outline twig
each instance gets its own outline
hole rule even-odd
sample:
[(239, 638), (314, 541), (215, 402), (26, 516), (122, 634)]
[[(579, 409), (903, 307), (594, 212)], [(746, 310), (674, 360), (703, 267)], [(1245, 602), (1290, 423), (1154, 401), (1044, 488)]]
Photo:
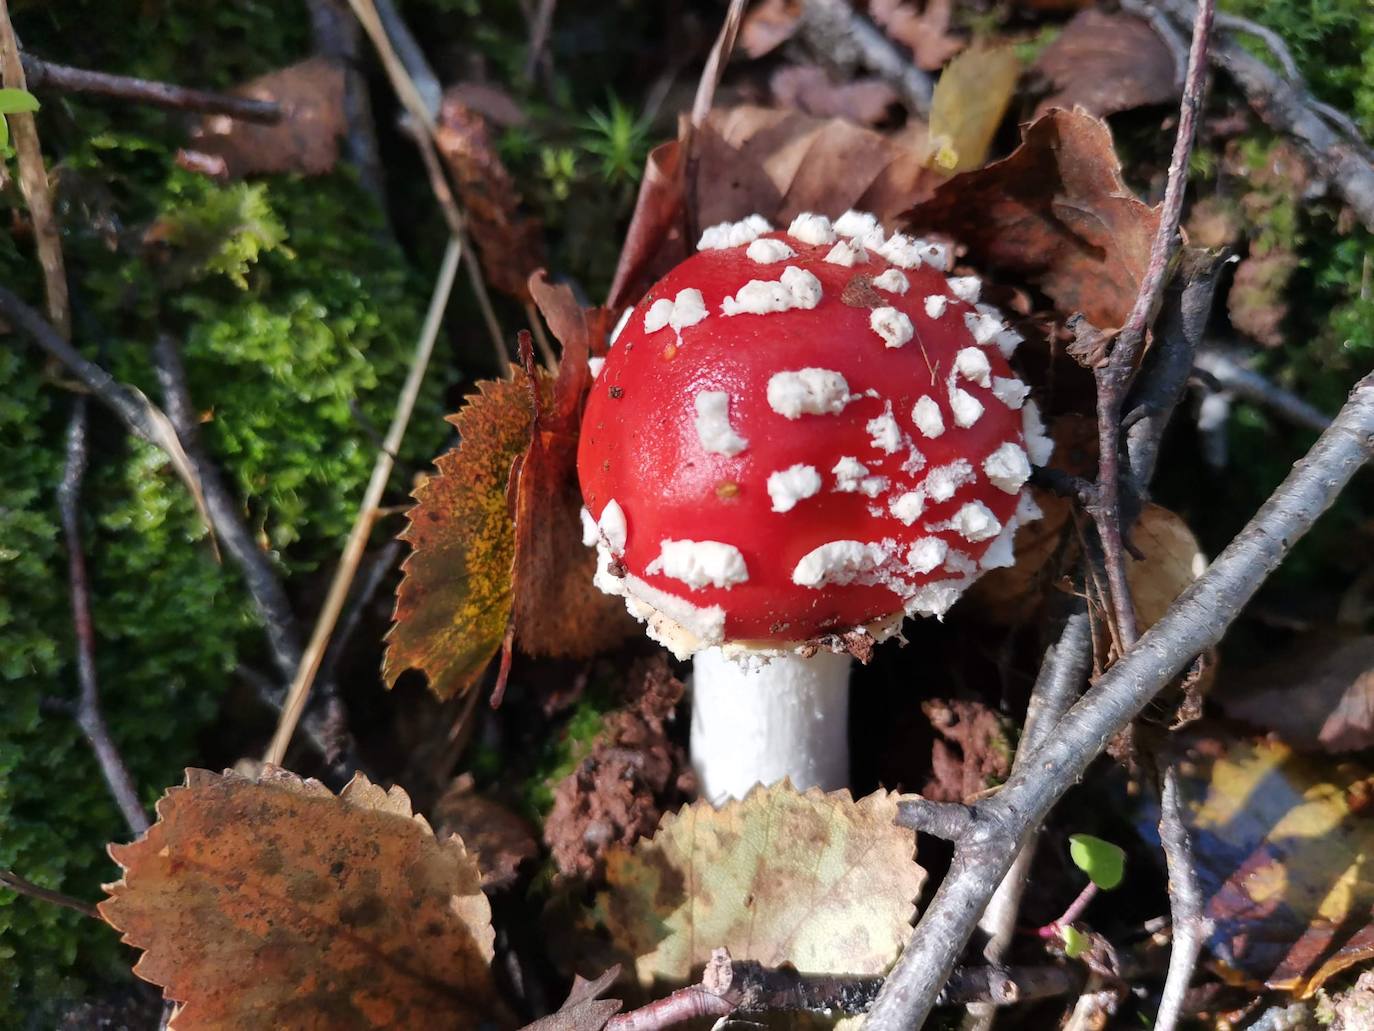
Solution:
[[(1365, 148), (1346, 139), (1329, 125), (1319, 106), (1299, 80), (1291, 80), (1252, 55), (1232, 39), (1224, 39), (1213, 49), (1212, 60), (1232, 77), (1258, 115), (1275, 130), (1291, 136), (1303, 147), (1321, 175), (1332, 183), (1368, 229), (1374, 230), (1374, 169), (1364, 152)], [(1178, 21), (1191, 20), (1194, 10), (1191, 0), (1152, 0)]]
[(378, 549), (376, 555), (368, 561), (353, 590), (347, 606), (341, 617), (331, 640), (317, 677), (322, 684), (333, 681), (333, 672), (354, 633), (361, 622), (363, 615), (372, 602), (388, 574), (396, 568), (404, 546), (400, 540), (392, 539)]
[(347, 127), (345, 139), (347, 158), (357, 171), (360, 184), (375, 202), (380, 216), (389, 225), (383, 168), (379, 154), (375, 123), (367, 81), (359, 64), (360, 27), (348, 8), (345, 0), (306, 0), (311, 22), (312, 44), (315, 52), (335, 62), (345, 70), (344, 116)]
[(44, 888), (26, 879), (7, 869), (0, 869), (0, 886), (31, 898), (72, 910), (99, 922), (101, 918), (95, 906), (59, 892)]
[(1205, 916), (1202, 890), (1198, 880), (1179, 790), (1179, 770), (1176, 762), (1162, 762), (1161, 809), (1159, 829), (1168, 872), (1168, 884), (1172, 922), (1172, 940), (1169, 966), (1154, 1027), (1156, 1031), (1173, 1031), (1184, 1012), (1184, 1000), (1204, 942), (1211, 932), (1210, 922)]
[(1248, 366), (1238, 351), (1220, 346), (1212, 346), (1203, 350), (1196, 356), (1195, 366), (1213, 379), (1218, 388), (1268, 409), (1298, 427), (1320, 432), (1330, 424), (1330, 419), (1321, 411), (1300, 397), (1282, 388)]
[(279, 122), (283, 112), (276, 102), (188, 88), (168, 83), (77, 68), (45, 60), (26, 52), (21, 58), (31, 89), (42, 91), (48, 88), (54, 92), (91, 94), (171, 110), (221, 115), (252, 122), (271, 124)]
[[(404, 22), (386, 0), (348, 0), (356, 16), (378, 52), (393, 88), (415, 125), (415, 136), (432, 188), (453, 236), (458, 240), (462, 252), (470, 252), (471, 247), (466, 228), (466, 219), (440, 167), (436, 141), (436, 118), (441, 94), (426, 95), (431, 80), (436, 91), (438, 86)], [(496, 355), (498, 375), (510, 376), (510, 365), (503, 334), (478, 263), (470, 260), (466, 271)]]
[(886, 81), (896, 90), (914, 113), (925, 116), (929, 114), (933, 90), (932, 81), (887, 36), (845, 0), (804, 0), (801, 31), (812, 40), (812, 49), (838, 63), (856, 62)]
[(1098, 498), (1091, 512), (1101, 541), (1108, 580), (1116, 630), (1123, 648), (1131, 648), (1137, 636), (1136, 617), (1126, 573), (1120, 492), (1121, 417), (1126, 394), (1144, 344), (1146, 334), (1158, 306), (1176, 246), (1190, 158), (1207, 71), (1207, 51), (1215, 0), (1202, 0), (1195, 19), (1176, 138), (1171, 158), (1158, 228), (1152, 244), (1149, 261), (1134, 304), (1105, 361), (1095, 369), (1099, 442)]
[(703, 124), (713, 104), (715, 93), (723, 76), (725, 68), (733, 52), (745, 5), (744, 0), (730, 0), (730, 4), (715, 42), (703, 68), (694, 97), (690, 119), (692, 126), (698, 127)]
[(1332, 424), (1230, 545), (1118, 662), (1068, 712), (1045, 742), (996, 794), (976, 804), (977, 817), (957, 842), (950, 870), (885, 985), (868, 1021), (870, 1031), (905, 1031), (923, 1024), (978, 918), (1029, 832), (1043, 821), (1058, 798), (1079, 779), (1096, 756), (1192, 659), (1217, 643), (1256, 591), (1374, 452), (1374, 375), (1361, 380)]
[(524, 67), (524, 78), (533, 82), (538, 65), (546, 62), (547, 46), (552, 24), (554, 11), (556, 7), (556, 0), (538, 0), (538, 6), (531, 21), (528, 50)]
[(57, 494), (61, 521), (68, 553), (69, 586), (77, 651), (78, 701), (75, 712), (76, 720), (94, 754), (109, 790), (135, 837), (148, 830), (149, 822), (146, 813), (138, 799), (138, 792), (109, 731), (101, 710), (95, 666), (95, 640), (90, 608), (90, 589), (80, 531), (80, 495), (88, 458), (87, 435), (87, 400), (83, 397), (76, 400), (68, 426), (64, 472)]
[(280, 766), (293, 733), (304, 709), (331, 636), (348, 596), (394, 464), (393, 454), (398, 453), (424, 378), (453, 285), (462, 252), (458, 238), (450, 237), (436, 280), (430, 303), (406, 380), (397, 401), (396, 409), (383, 446), (378, 453), (369, 482), (304, 655), (294, 678), (276, 730), (264, 757), (266, 761)]
[[(1031, 694), (1024, 726), (1012, 767), (1013, 771), (1022, 768), (1030, 755), (1045, 741), (1086, 684), (1092, 657), (1091, 627), (1083, 603), (1077, 600), (1065, 621), (1058, 640), (1047, 649)], [(1017, 920), (1039, 837), (1038, 830), (1032, 830), (1021, 847), (1007, 874), (999, 884), (979, 922), (979, 927), (988, 938), (982, 954), (989, 966), (1000, 966), (1015, 934)], [(963, 1031), (987, 1031), (995, 1022), (996, 1008), (986, 1003), (970, 1004), (962, 1025)]]

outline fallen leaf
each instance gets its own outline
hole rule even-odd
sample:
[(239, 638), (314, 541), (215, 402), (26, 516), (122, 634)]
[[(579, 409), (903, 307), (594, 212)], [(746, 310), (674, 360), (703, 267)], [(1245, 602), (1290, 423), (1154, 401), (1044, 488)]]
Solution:
[(338, 160), (338, 138), (345, 132), (344, 97), (344, 73), (341, 65), (328, 58), (315, 57), (254, 79), (232, 91), (233, 95), (278, 103), (284, 115), (277, 124), (265, 125), (234, 119), (224, 115), (205, 115), (191, 134), (192, 146), (184, 161), (191, 164), (202, 163), (207, 157), (222, 162), (223, 173), (235, 179), (250, 175), (293, 172), (315, 175), (331, 171)]
[(482, 1021), (506, 1019), (489, 970), (495, 937), (476, 865), (456, 837), (440, 843), (400, 789), (383, 790), (359, 774), (336, 796), (320, 784), (269, 766), (258, 783), (232, 773), (187, 770), (185, 787), (170, 789), (157, 806), (158, 820), (144, 836), (129, 845), (110, 845), (109, 852), (124, 872), (99, 907), (100, 915), (143, 953), (134, 970), (180, 1004), (170, 1026), (179, 1030), (246, 1027), (349, 1028), (475, 1027)]
[(1368, 782), (1369, 771), (1354, 764), (1301, 756), (1279, 741), (1228, 741), (1194, 736), (1181, 768), (1180, 789), (1208, 918), (1215, 922), (1209, 945), (1218, 958), (1250, 979), (1306, 998), (1337, 973), (1374, 958), (1374, 877), (1367, 859), (1374, 851), (1374, 824), (1352, 812), (1349, 793)]
[(477, 791), (471, 774), (463, 774), (453, 780), (434, 806), (432, 814), (438, 837), (442, 840), (453, 834), (461, 839), (472, 853), (481, 872), (482, 887), (487, 890), (509, 886), (516, 880), (518, 869), (522, 864), (538, 855), (539, 849), (534, 829), (529, 822), (505, 805)]
[(920, 6), (908, 0), (869, 0), (868, 13), (889, 37), (912, 50), (914, 63), (923, 70), (932, 71), (939, 69), (966, 45), (962, 38), (950, 34), (952, 0), (928, 0)]
[(762, 0), (747, 11), (741, 23), (739, 38), (739, 45), (750, 58), (758, 58), (772, 51), (792, 37), (798, 29), (802, 11), (802, 0)]
[(688, 983), (716, 948), (726, 948), (734, 958), (775, 966), (787, 963), (806, 973), (881, 974), (894, 961), (911, 931), (910, 920), (926, 873), (914, 860), (914, 836), (894, 824), (899, 796), (881, 791), (854, 802), (847, 791), (800, 793), (785, 784), (753, 790), (747, 798), (716, 809), (703, 800), (665, 818), (655, 836), (632, 849), (616, 848), (607, 855), (608, 890), (597, 896), (596, 914), (616, 948), (632, 959), (635, 976), (642, 985)]
[(470, 233), (480, 253), (482, 270), (491, 286), (523, 303), (530, 300), (526, 284), (531, 273), (544, 263), (541, 225), (537, 221), (521, 213), (519, 195), (494, 146), (484, 117), (462, 101), (460, 93), (450, 90), (444, 94), (436, 124), (435, 143), (450, 170), (467, 217)]
[(682, 778), (688, 767), (685, 752), (670, 738), (668, 725), (685, 689), (661, 655), (634, 666), (626, 679), (634, 693), (624, 706), (604, 717), (604, 726), (591, 743), (586, 755), (554, 788), (554, 805), (544, 825), (544, 838), (560, 875), (591, 880), (600, 875), (606, 850), (618, 845), (631, 845), (657, 827), (664, 813), (683, 801)]
[(1280, 735), (1287, 743), (1299, 749), (1343, 753), (1374, 747), (1374, 636), (1338, 637), (1329, 633), (1317, 633), (1288, 650), (1286, 654), (1247, 675), (1239, 674), (1216, 699), (1227, 715)]
[(806, 114), (823, 118), (838, 117), (863, 125), (874, 125), (888, 118), (894, 105), (901, 101), (897, 92), (882, 79), (864, 78), (836, 83), (825, 69), (814, 65), (786, 65), (776, 70), (769, 79), (769, 86), (774, 102), (780, 106), (794, 108)]
[(591, 380), (588, 365), (589, 350), (606, 336), (606, 313), (601, 309), (583, 310), (567, 286), (549, 284), (541, 271), (529, 279), (529, 290), (563, 349), (557, 378), (539, 393), (548, 397), (537, 405), (530, 443), (516, 467), (513, 484), (515, 533), (513, 617), (516, 643), (525, 653), (564, 658), (587, 658), (619, 643), (638, 629), (620, 600), (594, 587), (595, 551), (582, 545), (581, 513), (582, 499), (576, 472), (576, 454), (582, 409)]
[(649, 154), (641, 181), (634, 211), (625, 235), (605, 307), (614, 315), (637, 302), (649, 286), (689, 254), (684, 221), (686, 214), (684, 166), (684, 149), (680, 140), (672, 140), (655, 147)]
[(418, 669), (426, 675), (431, 690), (442, 700), (466, 690), (478, 678), (501, 645), (510, 618), (512, 602), (512, 569), (515, 552), (514, 528), (506, 496), (513, 462), (529, 447), (532, 419), (527, 382), (521, 370), (511, 380), (483, 381), (458, 414), (450, 418), (460, 437), (460, 446), (436, 459), (437, 472), (415, 490), (416, 503), (407, 515), (408, 525), (400, 536), (412, 546), (404, 564), (383, 669), (384, 681), (391, 687), (406, 669)]
[(1152, 503), (1144, 506), (1131, 533), (1131, 541), (1144, 555), (1143, 560), (1127, 558), (1127, 577), (1137, 615), (1138, 629), (1142, 632), (1158, 621), (1177, 598), (1207, 568), (1207, 560), (1196, 537), (1183, 519), (1164, 507)]
[(931, 778), (920, 793), (931, 800), (962, 803), (970, 802), (987, 789), (1003, 782), (1009, 774), (1013, 752), (1007, 728), (995, 710), (977, 701), (931, 699), (921, 703), (921, 708), (937, 735), (932, 748)]
[(576, 975), (568, 998), (557, 1012), (528, 1024), (522, 1031), (601, 1031), (609, 1019), (621, 1010), (622, 1004), (619, 1000), (604, 1000), (599, 998), (620, 976), (620, 966), (614, 966), (593, 980), (588, 980)]
[(1103, 116), (1140, 107), (1172, 102), (1179, 96), (1178, 74), (1172, 53), (1146, 20), (1125, 14), (1109, 14), (1091, 9), (1079, 12), (1037, 59), (1032, 69), (1052, 83), (1052, 92), (1038, 103), (1035, 114), (1037, 118), (1055, 107), (1070, 110), (1080, 106), (1092, 115)]
[(1132, 307), (1145, 271), (1159, 213), (1139, 200), (1125, 185), (1107, 124), (1086, 113), (1054, 110), (1027, 126), (1020, 146), (1010, 156), (978, 170), (958, 175), (936, 188), (933, 196), (904, 213), (904, 221), (917, 230), (944, 232), (968, 248), (969, 262), (990, 274), (1034, 283), (1044, 290), (1064, 317), (1080, 311), (1099, 329), (1120, 327)]
[(929, 122), (928, 163), (946, 174), (981, 167), (985, 162), (990, 145), (1011, 101), (1021, 70), (1020, 61), (1009, 46), (991, 47), (978, 45), (954, 58), (944, 69), (934, 88)]

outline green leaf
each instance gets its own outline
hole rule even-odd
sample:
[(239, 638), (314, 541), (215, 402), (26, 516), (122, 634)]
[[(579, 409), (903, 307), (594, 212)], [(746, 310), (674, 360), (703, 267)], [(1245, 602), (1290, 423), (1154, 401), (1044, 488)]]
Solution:
[(1061, 928), (1061, 935), (1063, 939), (1066, 955), (1070, 958), (1076, 958), (1086, 952), (1090, 944), (1090, 938), (1078, 931), (1071, 925), (1067, 925)]
[(1075, 865), (1085, 872), (1099, 889), (1110, 890), (1118, 886), (1123, 881), (1125, 854), (1120, 847), (1095, 836), (1084, 834), (1070, 835), (1070, 855)]
[(0, 149), (7, 148), (9, 141), (9, 129), (8, 124), (3, 115), (0, 115)]
[(23, 112), (30, 113), (39, 110), (40, 104), (34, 95), (25, 90), (12, 88), (0, 88), (0, 115)]

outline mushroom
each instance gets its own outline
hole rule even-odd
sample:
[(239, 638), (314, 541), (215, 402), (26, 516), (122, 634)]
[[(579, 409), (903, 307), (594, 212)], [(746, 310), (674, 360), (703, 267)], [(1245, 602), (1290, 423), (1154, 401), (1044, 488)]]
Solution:
[(945, 244), (884, 233), (873, 216), (850, 211), (835, 221), (807, 212), (780, 233), (758, 216), (706, 229), (697, 252), (662, 277), (618, 328), (585, 408), (578, 458), (586, 544), (598, 548), (597, 586), (623, 599), (651, 636), (680, 658), (695, 657), (691, 751), (704, 796), (717, 803), (788, 776), (796, 787), (844, 787), (848, 781), (847, 713), (850, 657), (897, 633), (905, 616), (943, 616), (981, 571), (1010, 564), (1016, 526), (1040, 515), (1023, 484), (1051, 447), (1027, 389), (1007, 363), (1020, 338), (980, 296), (976, 276), (946, 277), (951, 252)]

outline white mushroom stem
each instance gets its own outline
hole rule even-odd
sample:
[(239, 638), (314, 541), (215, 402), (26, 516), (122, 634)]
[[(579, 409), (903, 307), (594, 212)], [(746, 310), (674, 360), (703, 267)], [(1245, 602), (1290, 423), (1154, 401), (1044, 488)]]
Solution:
[(809, 658), (794, 655), (738, 660), (725, 656), (718, 647), (696, 653), (692, 681), (693, 710), (690, 747), (701, 795), (717, 805), (745, 796), (756, 784), (771, 785), (788, 777), (799, 791), (815, 786), (830, 791), (847, 786), (849, 778), (848, 715), (850, 656), (821, 651)]

